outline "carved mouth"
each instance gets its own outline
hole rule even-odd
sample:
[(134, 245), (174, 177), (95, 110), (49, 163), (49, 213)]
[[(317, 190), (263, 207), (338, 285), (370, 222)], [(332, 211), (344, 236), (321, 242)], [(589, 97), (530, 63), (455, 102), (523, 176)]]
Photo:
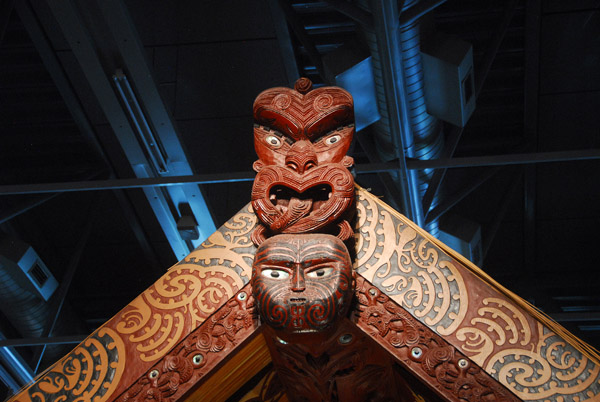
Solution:
[(290, 298), (289, 301), (290, 304), (295, 304), (299, 305), (301, 304), (305, 304), (307, 300), (306, 298)]
[(332, 196), (332, 189), (330, 185), (326, 184), (320, 184), (301, 193), (298, 192), (288, 187), (281, 185), (274, 186), (269, 192), (269, 200), (281, 214), (286, 213), (291, 200), (310, 202), (312, 202), (311, 211), (317, 210), (323, 206)]

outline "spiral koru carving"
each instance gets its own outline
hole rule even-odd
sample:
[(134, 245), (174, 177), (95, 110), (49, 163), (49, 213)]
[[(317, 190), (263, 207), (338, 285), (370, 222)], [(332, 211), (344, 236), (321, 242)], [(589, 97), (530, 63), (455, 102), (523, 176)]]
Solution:
[(115, 390), (125, 369), (126, 355), (123, 341), (113, 330), (102, 328), (89, 337), (48, 371), (14, 401), (30, 401), (36, 402), (67, 401), (93, 401), (97, 402), (108, 401)]

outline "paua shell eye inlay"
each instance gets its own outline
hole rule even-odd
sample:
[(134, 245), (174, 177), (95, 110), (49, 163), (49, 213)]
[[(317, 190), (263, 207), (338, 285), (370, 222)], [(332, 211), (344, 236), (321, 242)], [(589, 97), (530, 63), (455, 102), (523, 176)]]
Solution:
[(331, 327), (340, 317), (345, 315), (349, 307), (352, 296), (352, 264), (346, 247), (342, 241), (334, 236), (325, 234), (300, 234), (296, 235), (279, 235), (271, 237), (263, 242), (256, 253), (253, 266), (252, 287), (262, 320), (276, 330), (294, 334), (312, 332), (319, 332)]

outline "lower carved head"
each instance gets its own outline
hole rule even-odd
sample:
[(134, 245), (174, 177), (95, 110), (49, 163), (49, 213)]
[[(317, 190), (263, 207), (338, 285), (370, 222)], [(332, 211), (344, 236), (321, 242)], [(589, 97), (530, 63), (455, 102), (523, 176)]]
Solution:
[(347, 313), (352, 297), (354, 284), (351, 258), (343, 242), (334, 236), (323, 234), (305, 234), (287, 235), (272, 236), (262, 243), (257, 252), (253, 263), (252, 286), (254, 297), (257, 302), (262, 320), (276, 330), (291, 334), (314, 333), (323, 331), (332, 327), (338, 319)]

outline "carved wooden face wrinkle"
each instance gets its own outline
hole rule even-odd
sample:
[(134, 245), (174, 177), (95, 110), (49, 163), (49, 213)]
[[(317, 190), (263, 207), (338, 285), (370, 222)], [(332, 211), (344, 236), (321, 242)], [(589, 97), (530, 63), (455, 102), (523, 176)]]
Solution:
[(253, 293), (257, 301), (261, 318), (274, 329), (292, 334), (319, 332), (329, 328), (341, 317), (345, 315), (349, 307), (353, 289), (352, 264), (346, 248), (342, 241), (334, 236), (321, 234), (309, 235), (280, 235), (267, 239), (259, 248), (254, 258), (252, 281)]

